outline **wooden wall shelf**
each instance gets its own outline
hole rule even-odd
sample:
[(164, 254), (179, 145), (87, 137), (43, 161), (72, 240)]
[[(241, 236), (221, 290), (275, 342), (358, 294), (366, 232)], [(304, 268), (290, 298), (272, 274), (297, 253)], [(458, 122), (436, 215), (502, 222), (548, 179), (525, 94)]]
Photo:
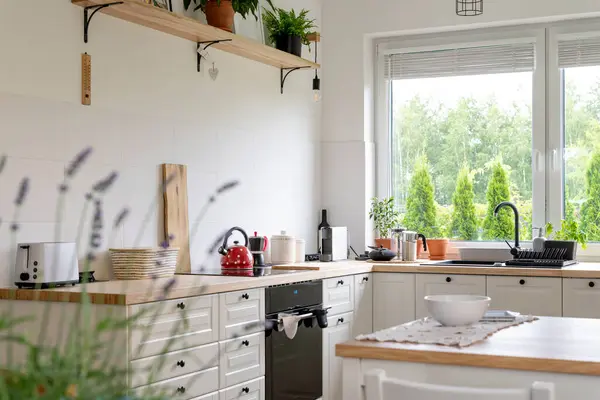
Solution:
[[(141, 0), (118, 0), (123, 3), (100, 9), (99, 12), (130, 22), (189, 40), (196, 43), (229, 40), (217, 43), (212, 46), (220, 50), (282, 69), (301, 68), (310, 68), (315, 69), (320, 68), (319, 64), (310, 61), (293, 55), (244, 37), (227, 32), (182, 15), (176, 14), (145, 3)], [(95, 7), (114, 3), (116, 0), (71, 0), (73, 4), (83, 7)]]

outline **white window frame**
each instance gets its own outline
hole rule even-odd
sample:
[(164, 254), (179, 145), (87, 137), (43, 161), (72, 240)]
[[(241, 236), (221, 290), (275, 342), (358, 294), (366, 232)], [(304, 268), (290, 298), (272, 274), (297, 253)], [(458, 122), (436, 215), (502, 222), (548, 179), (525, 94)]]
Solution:
[[(564, 161), (564, 136), (562, 130), (563, 125), (562, 78), (558, 64), (558, 41), (562, 38), (571, 38), (595, 36), (600, 36), (600, 19), (573, 22), (557, 23), (547, 27), (547, 85), (548, 95), (547, 99), (548, 119), (548, 130), (547, 141), (548, 145), (547, 170), (547, 205), (546, 214), (547, 220), (555, 225), (559, 225), (564, 213), (564, 181), (563, 177)], [(578, 249), (578, 258), (582, 260), (600, 260), (600, 243), (589, 243), (587, 250)]]
[[(546, 218), (546, 173), (545, 153), (546, 145), (546, 116), (545, 112), (546, 94), (546, 31), (542, 26), (488, 29), (454, 33), (417, 36), (400, 39), (396, 38), (379, 40), (376, 44), (377, 50), (375, 74), (376, 145), (377, 193), (379, 197), (391, 196), (391, 152), (390, 115), (391, 96), (390, 85), (384, 78), (384, 56), (396, 52), (434, 50), (495, 43), (511, 43), (527, 40), (536, 42), (535, 68), (533, 74), (532, 91), (533, 100), (532, 117), (533, 121), (532, 134), (532, 213), (532, 223), (534, 227), (544, 227)], [(504, 242), (461, 242), (460, 247), (507, 247)]]

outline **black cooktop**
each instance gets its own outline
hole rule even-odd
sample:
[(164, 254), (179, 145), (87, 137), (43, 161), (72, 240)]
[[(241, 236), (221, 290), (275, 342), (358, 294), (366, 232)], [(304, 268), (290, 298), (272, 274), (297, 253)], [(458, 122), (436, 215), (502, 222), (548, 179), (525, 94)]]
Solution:
[(200, 275), (223, 276), (248, 277), (260, 277), (274, 275), (281, 275), (299, 272), (296, 270), (282, 270), (274, 269), (270, 266), (266, 266), (264, 267), (255, 267), (251, 269), (230, 269), (212, 268), (208, 268), (197, 271), (193, 271), (189, 273), (177, 273), (180, 275)]

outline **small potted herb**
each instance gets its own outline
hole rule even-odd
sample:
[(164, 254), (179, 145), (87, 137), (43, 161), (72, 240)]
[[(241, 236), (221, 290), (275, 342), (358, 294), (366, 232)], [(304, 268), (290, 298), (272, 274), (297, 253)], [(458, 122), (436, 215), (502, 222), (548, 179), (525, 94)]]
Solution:
[(399, 212), (397, 211), (393, 197), (385, 198), (380, 201), (377, 197), (371, 200), (372, 204), (368, 217), (374, 221), (375, 229), (380, 237), (374, 240), (377, 247), (383, 247), (393, 251), (397, 251), (397, 245), (391, 237), (392, 229), (398, 226), (399, 218)]
[(316, 26), (313, 19), (308, 19), (308, 10), (302, 9), (297, 15), (294, 9), (288, 11), (276, 7), (271, 4), (271, 10), (264, 9), (263, 14), (263, 23), (269, 33), (269, 40), (273, 43), (277, 49), (293, 54), (297, 56), (301, 56), (302, 44), (309, 46), (310, 42), (308, 36)]
[(577, 246), (579, 243), (584, 250), (587, 246), (587, 235), (580, 227), (576, 221), (572, 220), (561, 220), (561, 228), (557, 231), (555, 231), (553, 226), (550, 222), (546, 226), (546, 234), (550, 240), (546, 240), (545, 245), (547, 247), (556, 247), (567, 248), (567, 252), (564, 259), (572, 260), (576, 260)]
[(183, 0), (185, 9), (188, 10), (192, 1), (196, 4), (194, 11), (200, 9), (206, 14), (207, 22), (210, 25), (224, 30), (229, 32), (233, 31), (234, 14), (238, 12), (245, 20), (247, 15), (251, 14), (258, 20), (257, 12), (259, 7), (258, 0)]

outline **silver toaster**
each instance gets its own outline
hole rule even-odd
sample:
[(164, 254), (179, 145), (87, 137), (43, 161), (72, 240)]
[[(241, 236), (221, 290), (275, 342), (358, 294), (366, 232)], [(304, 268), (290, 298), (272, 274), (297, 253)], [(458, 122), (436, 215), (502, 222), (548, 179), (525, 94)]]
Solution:
[(19, 288), (44, 288), (60, 286), (79, 283), (79, 273), (76, 243), (72, 242), (43, 242), (41, 243), (22, 243), (18, 245), (15, 269), (15, 285)]

